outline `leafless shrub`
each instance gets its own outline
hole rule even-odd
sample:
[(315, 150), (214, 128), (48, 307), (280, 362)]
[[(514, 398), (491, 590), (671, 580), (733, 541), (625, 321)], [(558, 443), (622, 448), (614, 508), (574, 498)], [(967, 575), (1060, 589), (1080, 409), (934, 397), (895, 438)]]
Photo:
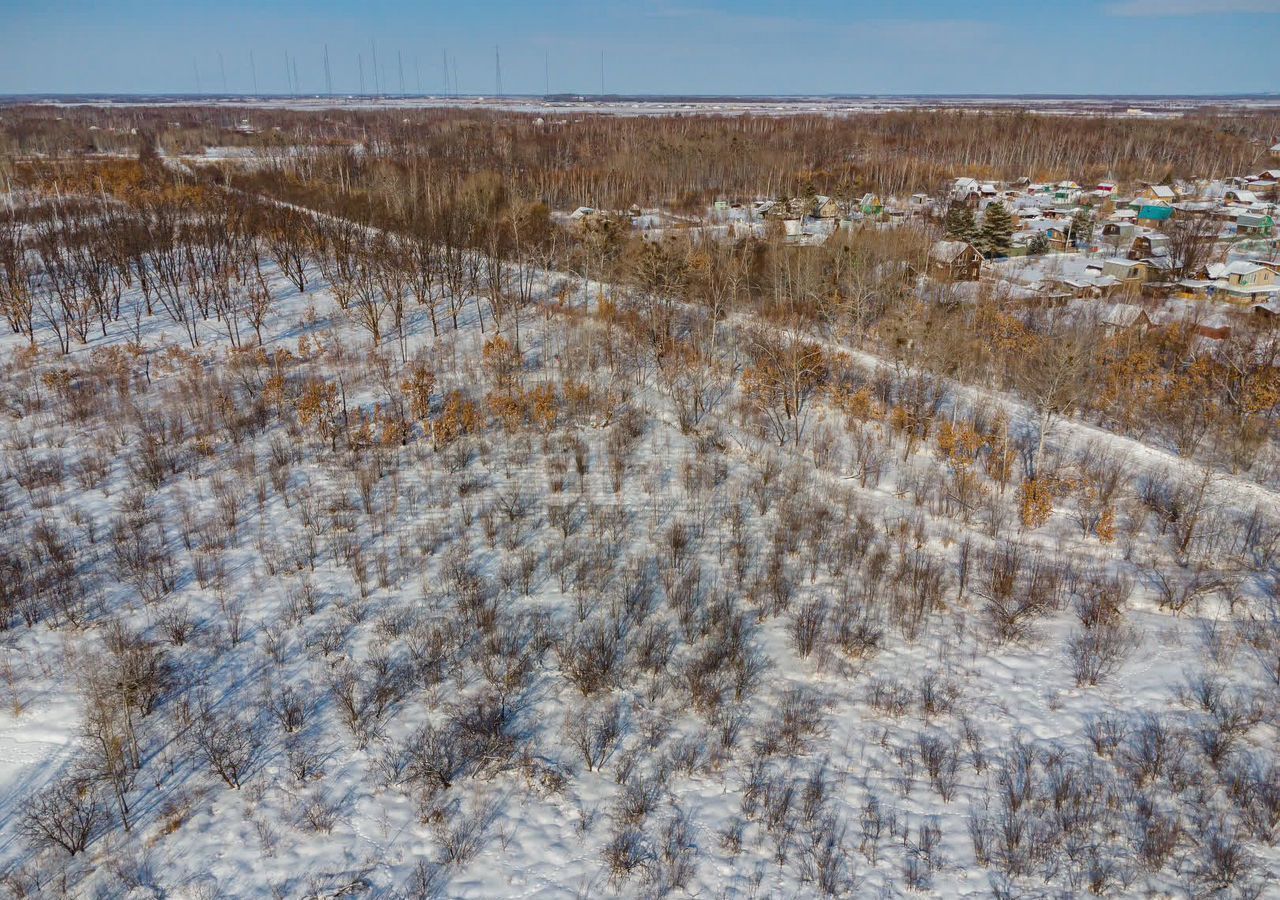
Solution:
[(516, 751), (517, 736), (515, 731), (516, 717), (519, 705), (515, 698), (505, 698), (489, 695), (467, 704), (451, 716), (450, 725), (456, 731), (457, 739), (465, 749), (474, 771), (482, 775), (502, 770), (509, 766)]
[(719, 833), (719, 846), (731, 857), (736, 857), (741, 851), (744, 832), (746, 823), (739, 817), (733, 815)]
[(457, 868), (465, 866), (483, 847), (501, 806), (496, 798), (475, 803), (469, 809), (460, 802), (455, 802), (450, 809), (441, 816), (435, 830), (436, 837), (441, 847), (444, 864)]
[(420, 859), (411, 874), (404, 890), (407, 900), (438, 900), (444, 896), (447, 885), (446, 869), (435, 862)]
[(821, 734), (824, 727), (824, 702), (822, 696), (813, 688), (806, 686), (796, 686), (786, 690), (779, 699), (773, 715), (764, 728), (764, 733), (758, 742), (758, 749), (764, 754), (784, 753), (795, 756), (806, 746), (809, 740)]
[(447, 626), (416, 623), (411, 629), (406, 641), (414, 680), (422, 686), (430, 687), (439, 684), (443, 679), (452, 661), (454, 649), (454, 640)]
[(960, 688), (955, 682), (944, 678), (935, 672), (927, 672), (921, 678), (917, 688), (917, 692), (922, 715), (926, 720), (951, 713), (960, 694)]
[(23, 806), (19, 826), (23, 836), (36, 847), (57, 846), (72, 857), (85, 850), (97, 832), (108, 824), (110, 818), (108, 810), (93, 782), (77, 775), (59, 778), (51, 785), (32, 796)]
[(615, 807), (614, 817), (617, 822), (627, 826), (641, 826), (647, 817), (657, 806), (664, 792), (663, 779), (657, 774), (643, 774), (633, 771), (622, 785), (622, 790)]
[(846, 828), (844, 822), (833, 815), (824, 815), (811, 825), (801, 854), (800, 871), (802, 879), (812, 883), (820, 895), (830, 897), (849, 895), (857, 889), (858, 882), (849, 865), (849, 851), (845, 844)]
[(1095, 753), (1100, 757), (1109, 758), (1114, 754), (1124, 741), (1128, 730), (1127, 722), (1118, 715), (1108, 714), (1099, 714), (1087, 718), (1085, 724), (1085, 733)]
[(1212, 824), (1198, 836), (1200, 855), (1194, 866), (1194, 878), (1207, 891), (1220, 894), (1232, 891), (1241, 891), (1244, 896), (1258, 896), (1262, 889), (1249, 884), (1249, 876), (1256, 865), (1256, 860), (1246, 848), (1234, 828), (1221, 821)]
[(299, 817), (301, 823), (314, 832), (326, 834), (330, 834), (338, 821), (339, 807), (322, 791), (318, 791), (304, 802)]
[(72, 464), (72, 473), (79, 488), (86, 492), (97, 488), (105, 481), (110, 471), (112, 462), (112, 456), (105, 448), (96, 447), (83, 451)]
[(1067, 654), (1077, 686), (1094, 685), (1115, 674), (1123, 663), (1126, 655), (1137, 643), (1137, 638), (1132, 629), (1115, 622), (1100, 622), (1092, 627), (1079, 629), (1067, 639)]
[(867, 659), (879, 651), (884, 639), (884, 629), (879, 619), (871, 609), (859, 603), (849, 603), (837, 607), (830, 632), (832, 640), (849, 659), (857, 661)]
[(904, 875), (908, 886), (913, 890), (926, 890), (930, 886), (933, 875), (940, 866), (940, 860), (935, 856), (942, 837), (940, 822), (935, 818), (928, 818), (918, 824), (916, 840), (907, 842), (907, 851), (904, 863)]
[(323, 776), (324, 760), (323, 755), (309, 743), (292, 734), (286, 742), (286, 762), (289, 773), (299, 785), (304, 785)]
[(909, 711), (912, 703), (913, 693), (910, 687), (887, 677), (877, 677), (870, 682), (867, 692), (867, 702), (875, 710), (894, 717), (901, 717)]
[(604, 857), (610, 871), (610, 882), (616, 886), (624, 882), (636, 872), (651, 864), (657, 856), (643, 830), (633, 826), (623, 825), (614, 830), (604, 849)]
[(974, 588), (987, 600), (984, 612), (994, 639), (1000, 643), (1023, 641), (1029, 637), (1036, 620), (1058, 607), (1062, 602), (1067, 573), (1063, 566), (1029, 554), (1025, 547), (1007, 541), (998, 550), (982, 556), (983, 570), (980, 581)]
[(663, 896), (671, 892), (687, 890), (696, 872), (697, 845), (693, 837), (692, 827), (686, 813), (676, 808), (664, 826), (657, 844), (648, 876), (656, 895)]
[(586, 698), (616, 685), (623, 656), (622, 642), (616, 628), (601, 619), (594, 619), (566, 637), (557, 652), (561, 668), (565, 675)]
[(1141, 863), (1150, 871), (1158, 871), (1166, 866), (1183, 837), (1183, 825), (1176, 813), (1162, 808), (1154, 798), (1144, 793), (1137, 796), (1134, 806), (1134, 850)]
[(598, 771), (606, 764), (616, 748), (622, 732), (622, 704), (617, 700), (592, 706), (580, 707), (566, 714), (564, 731), (567, 739), (581, 754), (588, 771)]
[(944, 802), (950, 802), (958, 785), (960, 754), (957, 742), (944, 739), (941, 735), (929, 734), (922, 734), (917, 737), (916, 746), (919, 757), (932, 786)]
[(1229, 773), (1227, 781), (1229, 793), (1239, 811), (1242, 824), (1252, 837), (1270, 846), (1274, 846), (1280, 838), (1280, 770), (1274, 760), (1268, 762), (1257, 756), (1251, 756), (1242, 761)]
[(358, 669), (350, 664), (336, 670), (330, 684), (330, 693), (346, 725), (351, 731), (359, 746), (364, 747), (377, 732), (390, 709), (404, 697), (409, 685), (408, 674), (405, 667), (385, 656), (378, 655), (370, 658)]
[(265, 705), (285, 734), (293, 734), (299, 731), (305, 723), (308, 705), (304, 697), (298, 689), (288, 684), (282, 684), (274, 688), (268, 688)]
[(827, 605), (821, 598), (816, 598), (803, 604), (793, 617), (790, 624), (790, 631), (796, 651), (801, 658), (806, 658), (812, 654), (818, 643), (823, 631), (827, 616)]
[(1135, 785), (1141, 787), (1161, 778), (1174, 774), (1181, 765), (1185, 749), (1183, 737), (1158, 716), (1153, 714), (1144, 714), (1133, 727), (1121, 750), (1121, 759), (1128, 775)]
[(1236, 579), (1202, 562), (1184, 572), (1166, 571), (1160, 568), (1150, 568), (1148, 574), (1160, 598), (1159, 606), (1176, 612), (1181, 612), (1216, 593), (1234, 591)]
[(987, 767), (987, 753), (982, 734), (974, 721), (963, 714), (960, 716), (961, 736), (969, 755), (970, 762), (975, 772), (981, 774)]
[(195, 622), (188, 607), (184, 604), (175, 604), (166, 609), (160, 614), (158, 623), (161, 629), (171, 644), (176, 647), (184, 646), (195, 629)]
[(207, 698), (202, 698), (188, 732), (189, 740), (200, 759), (230, 788), (239, 789), (258, 758), (259, 744), (256, 729), (252, 723), (231, 711), (216, 708)]

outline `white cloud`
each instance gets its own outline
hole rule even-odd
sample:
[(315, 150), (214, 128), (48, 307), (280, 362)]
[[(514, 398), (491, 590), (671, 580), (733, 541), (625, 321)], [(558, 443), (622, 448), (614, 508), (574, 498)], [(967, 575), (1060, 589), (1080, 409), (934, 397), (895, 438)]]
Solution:
[(1122, 0), (1110, 4), (1105, 8), (1109, 14), (1117, 16), (1149, 17), (1191, 16), (1236, 13), (1280, 14), (1280, 0)]

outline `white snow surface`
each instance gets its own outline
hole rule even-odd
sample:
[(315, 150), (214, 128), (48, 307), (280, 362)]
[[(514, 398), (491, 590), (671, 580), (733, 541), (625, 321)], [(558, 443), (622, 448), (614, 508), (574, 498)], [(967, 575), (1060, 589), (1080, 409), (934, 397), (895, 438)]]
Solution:
[[(1135, 561), (1159, 552), (1157, 539), (1140, 536), (1130, 550), (1082, 536), (1064, 508), (1042, 530), (1018, 536), (1030, 546), (1138, 579), (1128, 616), (1141, 641), (1118, 672), (1095, 687), (1076, 687), (1063, 646), (1076, 621), (1066, 606), (1040, 619), (1026, 641), (998, 645), (983, 639), (977, 603), (970, 597), (931, 616), (912, 639), (888, 627), (882, 651), (862, 662), (828, 651), (804, 659), (796, 651), (788, 623), (807, 600), (837, 597), (839, 578), (821, 568), (799, 580), (791, 614), (760, 616), (752, 640), (771, 666), (740, 712), (747, 718), (741, 746), (720, 761), (705, 755), (715, 736), (678, 689), (646, 695), (643, 677), (613, 692), (629, 704), (622, 746), (602, 772), (589, 772), (561, 734), (565, 711), (582, 701), (548, 652), (531, 680), (519, 721), (531, 759), (494, 775), (460, 779), (447, 796), (455, 823), (470, 809), (488, 824), (473, 859), (439, 869), (440, 897), (634, 896), (654, 892), (638, 877), (613, 883), (602, 855), (620, 795), (616, 764), (631, 753), (642, 769), (699, 746), (693, 766), (668, 765), (647, 830), (653, 836), (679, 814), (689, 817), (692, 873), (682, 892), (694, 897), (802, 897), (818, 893), (804, 871), (801, 834), (784, 863), (759, 821), (747, 820), (740, 852), (732, 851), (722, 835), (743, 812), (745, 761), (790, 687), (813, 687), (823, 699), (823, 731), (774, 767), (799, 779), (824, 765), (831, 783), (830, 811), (844, 823), (851, 896), (992, 897), (992, 875), (976, 863), (967, 823), (985, 801), (993, 770), (962, 764), (956, 796), (944, 803), (919, 769), (904, 768), (896, 751), (930, 734), (959, 735), (963, 716), (994, 759), (1020, 739), (1086, 755), (1085, 722), (1096, 713), (1158, 711), (1191, 720), (1174, 696), (1190, 672), (1210, 668), (1237, 685), (1261, 685), (1257, 661), (1237, 643), (1222, 651), (1214, 635), (1229, 632), (1230, 609), (1212, 600), (1179, 616), (1159, 608)], [(379, 624), (410, 608), (430, 622), (456, 614), (441, 596), (443, 549), (404, 570), (393, 564), (388, 585), (372, 589), (363, 616), (347, 615), (358, 597), (350, 571), (322, 552), (310, 580), (320, 597), (320, 612), (285, 629), (283, 663), (270, 663), (266, 650), (302, 577), (284, 570), (272, 576), (255, 545), (261, 535), (289, 554), (305, 537), (296, 506), (272, 490), (257, 504), (253, 468), (242, 484), (244, 519), (226, 553), (226, 594), (243, 605), (245, 638), (231, 645), (214, 594), (185, 572), (165, 606), (187, 605), (199, 623), (188, 645), (165, 648), (172, 662), (199, 673), (223, 709), (248, 715), (269, 738), (243, 788), (231, 791), (182, 749), (155, 736), (136, 791), (137, 827), (103, 836), (81, 857), (35, 856), (17, 830), (23, 801), (70, 767), (82, 738), (75, 662), (99, 644), (98, 632), (41, 624), (0, 633), (7, 672), (0, 702), (0, 873), (11, 867), (67, 866), (77, 896), (126, 896), (115, 859), (142, 873), (130, 896), (214, 897), (337, 896), (346, 884), (375, 896), (403, 896), (417, 866), (442, 861), (441, 835), (409, 792), (380, 784), (375, 763), (382, 749), (477, 696), (474, 678), (448, 678), (397, 703), (378, 738), (360, 748), (325, 697), (326, 680), (339, 658), (364, 661), (389, 642)], [(707, 582), (724, 590), (725, 507), (683, 484), (695, 442), (679, 432), (669, 400), (642, 371), (634, 393), (654, 421), (637, 448), (635, 471), (618, 497), (608, 487), (604, 428), (584, 423), (571, 431), (591, 449), (591, 475), (580, 488), (587, 504), (619, 505), (631, 515), (622, 537), (624, 554), (651, 561), (672, 521), (695, 522), (704, 535), (697, 552)], [(836, 505), (851, 497), (881, 535), (925, 517), (928, 552), (947, 557), (967, 537), (979, 548), (996, 546), (984, 529), (924, 511), (909, 495), (912, 476), (940, 465), (926, 445), (905, 456), (897, 443), (882, 477), (862, 487), (842, 462), (819, 467), (809, 455), (771, 447), (742, 429), (726, 408), (721, 414), (726, 480), (747, 489), (766, 456)], [(417, 539), (415, 528), (465, 528), (480, 573), (495, 580), (509, 553), (487, 545), (478, 523), (462, 526), (455, 482), (440, 455), (408, 450), (394, 484), (381, 480), (374, 492), (391, 511), (389, 532), (369, 537), (369, 553)], [(271, 283), (278, 300), (265, 332), (267, 347), (296, 349), (300, 335), (338, 335), (352, 348), (363, 340), (316, 278), (302, 295), (277, 273)], [(296, 684), (315, 701), (302, 738), (322, 759), (323, 777), (304, 783), (291, 776), (282, 738), (258, 708), (262, 685)], [(478, 379), (480, 331), (470, 302), (459, 329), (434, 340), (424, 316), (415, 313), (406, 351), (437, 362), (446, 388)], [(1199, 467), (1172, 452), (1065, 419), (1052, 432), (1054, 452), (1066, 457), (1090, 443), (1115, 449), (1133, 469), (1193, 478)], [(538, 438), (529, 453), (495, 444), (465, 469), (482, 487), (481, 500), (521, 485), (540, 503), (550, 496)], [(173, 524), (187, 505), (199, 516), (216, 516), (213, 476), (242, 478), (215, 457), (164, 483), (153, 502)], [(123, 453), (101, 486), (81, 492), (71, 482), (44, 513), (69, 526), (76, 515), (89, 516), (105, 534), (129, 480)], [(952, 709), (926, 714), (914, 698), (906, 714), (890, 718), (867, 703), (874, 678), (901, 683), (917, 696), (926, 675), (955, 691)], [(575, 334), (559, 317), (535, 314), (521, 328), (529, 372), (552, 366)], [(295, 491), (308, 482), (318, 499), (350, 492), (350, 475), (308, 439), (290, 479)], [(89, 446), (87, 430), (45, 414), (4, 424), (32, 436), (37, 453), (59, 453)], [(1246, 476), (1222, 473), (1213, 480), (1214, 502), (1224, 509), (1280, 511), (1280, 495)], [(567, 628), (579, 599), (544, 567), (530, 595), (511, 599), (519, 612), (544, 612)], [(157, 613), (119, 582), (100, 583), (103, 610), (158, 638)], [(156, 383), (145, 399), (178, 387), (179, 374), (160, 365), (160, 348), (184, 342), (179, 328), (158, 315), (143, 323)], [(934, 820), (942, 829), (936, 869), (915, 893), (902, 880), (920, 825)], [(1191, 862), (1182, 874), (1134, 872), (1112, 896), (1187, 896)], [(950, 384), (948, 406), (958, 411), (995, 403), (1020, 427), (1034, 418), (1016, 398)], [(1277, 848), (1248, 841), (1263, 896), (1279, 897)], [(905, 834), (884, 834), (868, 853), (860, 824), (872, 797)], [(1060, 880), (1036, 875), (1018, 883), (1025, 896), (1075, 896)], [(348, 637), (332, 657), (305, 648), (324, 627), (344, 625)], [(775, 512), (753, 512), (747, 523), (762, 557), (773, 532)], [(1272, 717), (1245, 736), (1247, 748), (1275, 753), (1276, 721)], [(315, 799), (335, 810), (330, 831), (308, 827), (301, 812)], [(549, 559), (559, 538), (545, 521), (528, 540)], [(827, 337), (825, 344), (873, 370), (885, 362)], [(205, 327), (200, 354), (224, 351), (226, 335)], [(253, 439), (261, 475), (277, 427)], [(43, 514), (10, 482), (14, 506), (28, 518)], [(70, 362), (81, 362), (122, 333), (74, 349)], [(0, 360), (21, 348), (19, 337), (0, 337)], [(46, 334), (39, 366), (60, 365)], [(377, 398), (369, 391), (351, 400), (370, 409)], [(154, 716), (171, 716), (171, 699)]]

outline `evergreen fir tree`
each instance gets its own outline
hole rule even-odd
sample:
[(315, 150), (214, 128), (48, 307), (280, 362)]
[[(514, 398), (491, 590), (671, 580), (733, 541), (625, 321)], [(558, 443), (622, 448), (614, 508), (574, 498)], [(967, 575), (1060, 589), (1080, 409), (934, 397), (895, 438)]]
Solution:
[(1012, 218), (1002, 203), (996, 202), (989, 205), (984, 213), (978, 243), (984, 254), (990, 256), (1004, 255), (1011, 245), (1013, 230)]
[(956, 240), (973, 241), (977, 235), (977, 228), (973, 212), (968, 206), (962, 204), (952, 205), (948, 211), (945, 222), (945, 232), (948, 237)]
[(1092, 241), (1094, 233), (1094, 218), (1088, 209), (1082, 208), (1076, 211), (1071, 222), (1071, 234), (1077, 245), (1087, 245)]

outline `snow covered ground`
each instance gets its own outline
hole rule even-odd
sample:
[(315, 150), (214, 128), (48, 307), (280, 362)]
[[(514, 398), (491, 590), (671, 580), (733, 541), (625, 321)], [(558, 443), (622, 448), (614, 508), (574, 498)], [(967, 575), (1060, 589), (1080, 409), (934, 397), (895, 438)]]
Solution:
[[(144, 320), (125, 386), (110, 394), (99, 369), (125, 330), (58, 357), (47, 334), (34, 360), (16, 335), (3, 336), (6, 544), (27, 547), (38, 523), (50, 522), (76, 554), (83, 603), (76, 625), (56, 613), (0, 632), (0, 891), (98, 896), (259, 897), (859, 896), (1280, 896), (1280, 773), (1276, 759), (1279, 697), (1267, 656), (1276, 601), (1277, 492), (1241, 476), (1213, 472), (1196, 563), (1173, 563), (1169, 530), (1143, 503), (1144, 479), (1194, 487), (1202, 470), (1173, 454), (1067, 419), (1051, 432), (1051, 454), (1066, 472), (1085, 454), (1115, 458), (1125, 471), (1112, 543), (1080, 528), (1071, 494), (1038, 530), (1017, 526), (1017, 484), (1002, 489), (973, 463), (983, 500), (957, 505), (957, 471), (930, 439), (911, 441), (884, 417), (855, 418), (818, 399), (802, 447), (779, 447), (762, 436), (735, 389), (718, 398), (694, 434), (678, 428), (679, 394), (633, 335), (584, 307), (555, 308), (551, 282), (520, 328), (522, 386), (583, 384), (595, 399), (588, 410), (563, 409), (556, 429), (487, 427), (438, 451), (417, 430), (405, 446), (353, 451), (298, 420), (288, 399), (246, 425), (272, 367), (233, 360), (218, 322), (202, 323), (196, 349), (162, 313)], [(295, 354), (281, 364), (290, 399), (314, 379), (340, 380), (349, 411), (390, 404), (414, 361), (434, 371), (433, 416), (450, 388), (470, 391), (479, 404), (499, 385), (481, 350), (494, 325), (478, 301), (435, 338), (423, 310), (412, 310), (406, 343), (373, 350), (315, 273), (304, 293), (275, 273), (264, 348)], [(91, 753), (84, 720), (90, 684), (110, 690), (123, 657), (108, 638), (113, 621), (158, 653), (168, 674), (155, 706), (138, 720), (143, 762), (128, 790), (132, 830), (104, 822), (83, 854), (37, 848), (21, 833), (27, 802)], [(1081, 637), (1088, 598), (1113, 589), (1119, 653), (1097, 684), (1079, 683), (1068, 646)], [(116, 537), (133, 520), (173, 572), (167, 588), (148, 598), (121, 573)], [(1016, 398), (945, 383), (942, 419), (1004, 412), (1015, 434), (1033, 419)], [(214, 726), (252, 739), (238, 788), (217, 775), (198, 734)], [(1221, 759), (1208, 760), (1205, 740), (1229, 700), (1245, 710)], [(54, 393), (59, 370), (100, 395), (83, 416)], [(734, 372), (748, 320), (721, 329), (718, 366)], [(17, 483), (31, 459), (59, 461), (63, 476), (33, 490)], [(1162, 605), (1158, 580), (1204, 589), (1179, 612)], [(168, 469), (148, 483), (142, 453), (148, 434), (167, 447)], [(825, 339), (871, 376), (891, 371), (886, 361)], [(107, 468), (91, 487), (74, 475), (104, 447)], [(1099, 721), (1125, 723), (1116, 746), (1097, 753)], [(1220, 683), (1215, 709), (1188, 696), (1190, 683)], [(1037, 598), (1003, 634), (999, 608)], [(286, 689), (299, 699), (300, 719), (285, 727)], [(1238, 853), (1230, 867), (1220, 859), (1228, 835)], [(1259, 535), (1242, 536), (1252, 512)]]

